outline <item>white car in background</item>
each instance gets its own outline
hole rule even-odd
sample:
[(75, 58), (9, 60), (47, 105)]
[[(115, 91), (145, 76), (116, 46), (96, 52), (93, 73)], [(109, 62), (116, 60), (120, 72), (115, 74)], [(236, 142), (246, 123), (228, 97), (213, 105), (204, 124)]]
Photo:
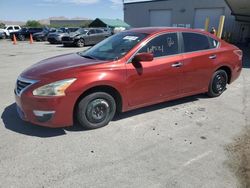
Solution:
[(10, 36), (11, 33), (14, 32), (18, 31), (22, 28), (18, 25), (7, 25), (2, 29), (0, 29), (0, 32), (3, 32), (5, 36), (4, 35), (5, 38)]

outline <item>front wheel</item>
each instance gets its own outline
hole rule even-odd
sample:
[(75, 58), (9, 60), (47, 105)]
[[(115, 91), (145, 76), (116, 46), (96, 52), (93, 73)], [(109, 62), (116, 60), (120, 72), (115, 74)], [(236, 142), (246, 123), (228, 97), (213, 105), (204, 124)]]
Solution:
[(207, 94), (208, 94), (209, 97), (217, 97), (221, 95), (226, 89), (226, 86), (228, 82), (228, 76), (226, 72), (227, 71), (221, 70), (217, 70), (213, 75), (209, 85), (209, 89)]
[(76, 46), (79, 47), (84, 47), (85, 46), (85, 42), (84, 39), (80, 39), (76, 42)]
[(116, 110), (116, 105), (115, 101), (113, 97), (107, 93), (103, 92), (97, 92), (89, 95), (83, 98), (78, 104), (76, 113), (76, 117), (78, 121), (81, 126), (87, 129), (94, 129), (102, 127), (108, 124), (113, 118), (115, 114)]

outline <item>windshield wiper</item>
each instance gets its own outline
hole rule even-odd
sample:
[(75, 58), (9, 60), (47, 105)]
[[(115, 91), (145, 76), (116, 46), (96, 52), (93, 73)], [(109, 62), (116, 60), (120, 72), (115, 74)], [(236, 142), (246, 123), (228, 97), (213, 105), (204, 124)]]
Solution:
[(92, 59), (96, 60), (96, 58), (92, 56), (88, 55), (83, 55), (80, 53), (77, 54), (80, 55), (80, 56), (85, 58)]

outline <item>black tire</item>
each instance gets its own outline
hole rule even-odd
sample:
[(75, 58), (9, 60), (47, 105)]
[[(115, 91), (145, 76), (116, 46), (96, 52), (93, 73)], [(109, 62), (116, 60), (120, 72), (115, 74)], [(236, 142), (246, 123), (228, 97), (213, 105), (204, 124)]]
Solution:
[(85, 42), (84, 39), (80, 39), (76, 42), (76, 46), (79, 47), (84, 47), (85, 46)]
[(6, 33), (3, 34), (3, 39), (6, 39), (7, 37)]
[(17, 39), (18, 37), (18, 40), (23, 41), (25, 40), (25, 36), (23, 35), (18, 35)]
[(207, 95), (210, 97), (217, 97), (221, 95), (226, 89), (226, 88), (228, 81), (228, 76), (226, 71), (222, 70), (217, 70), (213, 75), (210, 82), (208, 91)]
[(98, 92), (85, 96), (78, 104), (76, 113), (76, 117), (80, 125), (86, 129), (94, 129), (102, 127), (108, 124), (113, 118), (115, 114), (116, 110), (116, 103), (113, 97), (107, 93), (103, 92)]
[(63, 46), (66, 47), (72, 47), (72, 44), (68, 43), (63, 43)]

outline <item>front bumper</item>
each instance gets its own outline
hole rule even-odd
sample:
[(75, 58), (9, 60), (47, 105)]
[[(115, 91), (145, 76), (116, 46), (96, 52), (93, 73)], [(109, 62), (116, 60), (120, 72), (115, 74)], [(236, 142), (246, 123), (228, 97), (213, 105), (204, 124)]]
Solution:
[(52, 44), (61, 44), (62, 43), (61, 38), (62, 37), (48, 37), (47, 40), (49, 42)]
[(75, 100), (75, 98), (71, 96), (55, 97), (37, 97), (32, 95), (29, 91), (24, 91), (19, 97), (16, 93), (15, 95), (15, 99), (17, 107), (17, 111), (19, 115), (19, 117), (25, 121), (42, 126), (54, 128), (72, 126), (73, 124), (73, 115)]

